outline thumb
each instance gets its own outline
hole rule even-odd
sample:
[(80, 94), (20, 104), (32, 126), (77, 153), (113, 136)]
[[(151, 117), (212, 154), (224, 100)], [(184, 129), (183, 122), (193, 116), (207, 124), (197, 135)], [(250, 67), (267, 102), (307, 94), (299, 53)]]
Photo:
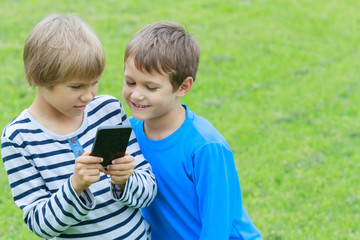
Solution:
[(91, 156), (91, 152), (85, 152), (81, 155), (84, 156)]

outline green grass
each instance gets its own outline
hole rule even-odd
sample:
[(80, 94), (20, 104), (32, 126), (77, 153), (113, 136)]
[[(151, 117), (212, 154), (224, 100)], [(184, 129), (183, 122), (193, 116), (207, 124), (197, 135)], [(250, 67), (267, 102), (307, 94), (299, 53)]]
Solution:
[[(265, 239), (360, 239), (360, 178), (358, 172), (360, 168), (360, 117), (358, 105), (360, 101), (360, 33), (360, 2), (356, 0), (341, 1), (333, 0), (303, 1), (291, 0), (244, 0), (222, 1), (215, 0), (183, 1), (110, 1), (62, 1), (56, 4), (51, 1), (0, 1), (0, 74), (1, 82), (0, 127), (2, 128), (25, 108), (30, 105), (35, 93), (28, 87), (24, 77), (22, 62), (22, 49), (26, 36), (41, 18), (50, 12), (77, 13), (87, 21), (97, 32), (104, 45), (107, 56), (107, 66), (100, 84), (100, 94), (107, 93), (122, 99), (123, 54), (126, 43), (135, 32), (145, 25), (155, 21), (166, 20), (175, 21), (185, 26), (198, 39), (202, 50), (200, 66), (197, 79), (190, 94), (181, 101), (200, 115), (210, 120), (227, 139), (234, 152), (242, 189), (245, 208)], [(0, 239), (36, 239), (23, 223), (21, 211), (13, 203), (4, 168), (0, 165)]]

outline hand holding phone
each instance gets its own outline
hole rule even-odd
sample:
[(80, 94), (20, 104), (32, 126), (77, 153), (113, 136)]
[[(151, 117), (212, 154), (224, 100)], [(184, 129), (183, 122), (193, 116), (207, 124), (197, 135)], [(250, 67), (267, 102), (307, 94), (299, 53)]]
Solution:
[(127, 153), (126, 152), (125, 156), (114, 160), (112, 164), (108, 166), (105, 172), (108, 176), (109, 174), (111, 178), (111, 183), (112, 183), (121, 187), (120, 188), (124, 190), (125, 186), (125, 185), (127, 181), (133, 173), (136, 166), (134, 157)]
[(74, 172), (71, 178), (71, 184), (73, 188), (79, 197), (81, 193), (82, 193), (84, 189), (88, 187), (92, 184), (100, 180), (100, 172), (104, 171), (103, 170), (103, 167), (98, 164), (101, 162), (100, 158), (91, 156), (89, 152), (85, 152), (85, 153), (75, 159), (75, 165)]
[(103, 162), (101, 163), (104, 168), (111, 164), (111, 161), (117, 158), (124, 157), (128, 143), (132, 130), (131, 126), (127, 125), (128, 126), (120, 125), (114, 126), (102, 126), (98, 128), (92, 149), (91, 154), (93, 156), (103, 157)]

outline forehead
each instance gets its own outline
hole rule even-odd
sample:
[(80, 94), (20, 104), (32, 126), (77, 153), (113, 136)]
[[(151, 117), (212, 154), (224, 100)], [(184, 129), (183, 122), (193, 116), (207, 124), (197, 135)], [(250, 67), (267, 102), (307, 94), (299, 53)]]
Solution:
[(170, 84), (170, 78), (168, 74), (164, 73), (161, 74), (154, 70), (148, 72), (144, 70), (137, 68), (133, 59), (128, 59), (125, 63), (125, 79), (130, 79), (138, 81), (139, 80), (156, 82), (158, 83), (165, 82), (169, 82)]

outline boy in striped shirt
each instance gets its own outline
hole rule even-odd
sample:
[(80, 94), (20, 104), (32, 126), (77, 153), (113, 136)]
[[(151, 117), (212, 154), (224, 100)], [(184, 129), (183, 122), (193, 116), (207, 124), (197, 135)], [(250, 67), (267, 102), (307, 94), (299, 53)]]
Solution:
[(97, 96), (98, 84), (105, 65), (105, 56), (102, 45), (93, 29), (78, 17), (51, 14), (38, 23), (27, 38), (24, 49), (24, 62), (27, 79), (30, 85), (37, 88), (37, 94), (31, 106), (25, 110), (5, 127), (1, 139), (1, 150), (3, 162), (6, 169), (15, 203), (23, 212), (23, 218), (29, 229), (41, 238), (59, 239), (150, 239), (150, 228), (138, 208), (149, 206), (158, 191), (151, 167), (142, 154), (133, 132), (127, 149), (128, 155), (114, 160), (105, 172), (101, 164), (102, 158), (89, 155), (98, 126), (130, 124), (121, 104), (116, 98), (107, 95)]

